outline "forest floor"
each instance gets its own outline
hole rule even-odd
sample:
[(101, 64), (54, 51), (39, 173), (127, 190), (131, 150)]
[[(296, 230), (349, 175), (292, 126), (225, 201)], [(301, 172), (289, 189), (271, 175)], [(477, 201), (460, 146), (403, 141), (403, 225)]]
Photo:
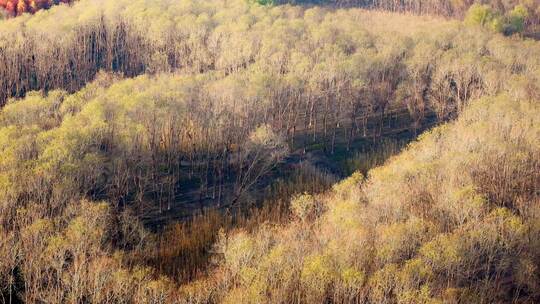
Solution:
[(391, 140), (403, 143), (409, 142), (423, 131), (429, 129), (435, 125), (435, 117), (428, 116), (421, 129), (415, 133), (407, 126), (396, 127), (390, 122), (385, 124), (380, 136), (374, 136), (373, 131), (365, 136), (359, 135), (348, 146), (346, 136), (346, 132), (343, 127), (337, 130), (334, 148), (331, 152), (329, 139), (321, 140), (324, 134), (316, 134), (315, 140), (312, 134), (300, 131), (295, 135), (292, 151), (267, 174), (260, 178), (257, 182), (243, 198), (240, 203), (234, 206), (229, 205), (233, 195), (234, 177), (229, 177), (222, 187), (221, 199), (217, 198), (219, 190), (217, 186), (209, 185), (205, 187), (194, 181), (186, 182), (182, 184), (183, 191), (176, 198), (169, 208), (165, 207), (161, 211), (155, 202), (149, 202), (143, 212), (142, 219), (146, 226), (159, 230), (172, 222), (185, 220), (212, 209), (216, 209), (230, 212), (237, 208), (249, 205), (256, 205), (262, 202), (273, 184), (278, 180), (286, 181), (304, 165), (312, 166), (319, 172), (332, 176), (337, 180), (346, 177), (350, 172), (345, 166), (346, 160), (358, 153), (366, 153), (383, 140)]

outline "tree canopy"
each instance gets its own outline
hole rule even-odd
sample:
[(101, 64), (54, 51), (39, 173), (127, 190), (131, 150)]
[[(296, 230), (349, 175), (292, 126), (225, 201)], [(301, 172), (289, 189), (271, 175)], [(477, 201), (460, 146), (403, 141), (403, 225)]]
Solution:
[[(540, 165), (540, 44), (535, 40), (501, 35), (522, 31), (536, 21), (535, 2), (501, 1), (475, 5), (470, 1), (362, 1), (361, 5), (392, 10), (465, 16), (465, 23), (433, 17), (349, 8), (358, 1), (339, 2), (329, 6), (298, 6), (271, 1), (83, 0), (0, 22), (0, 296), (1, 302), (147, 303), (491, 303), (540, 301), (540, 259), (538, 194)], [(384, 145), (384, 136), (415, 136), (428, 129), (398, 155), (384, 153), (372, 162), (359, 156), (361, 170), (319, 195), (335, 180), (330, 172), (321, 172), (301, 162), (319, 152), (337, 161), (361, 143)], [(288, 197), (273, 206), (256, 206), (255, 196), (269, 194), (274, 186), (262, 187), (281, 168), (287, 167), (300, 186), (276, 183)], [(284, 221), (271, 225), (256, 210), (271, 213), (275, 207)], [(163, 229), (154, 224), (193, 216), (196, 212), (204, 215)]]

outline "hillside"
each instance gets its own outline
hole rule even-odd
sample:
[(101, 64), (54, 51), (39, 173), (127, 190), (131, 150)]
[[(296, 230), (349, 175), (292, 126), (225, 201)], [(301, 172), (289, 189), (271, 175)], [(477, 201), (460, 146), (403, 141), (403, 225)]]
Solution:
[[(540, 165), (538, 99), (532, 99), (523, 91), (477, 100), (454, 122), (446, 124), (427, 133), (381, 167), (371, 171), (366, 179), (359, 173), (334, 186), (333, 191), (317, 196), (305, 195), (293, 197), (291, 205), (294, 217), (291, 223), (282, 225), (263, 225), (252, 232), (238, 232), (221, 236), (215, 251), (218, 265), (206, 279), (181, 287), (177, 293), (175, 284), (163, 277), (155, 281), (152, 269), (136, 267), (130, 271), (129, 256), (114, 251), (110, 241), (112, 236), (126, 252), (151, 252), (152, 240), (129, 214), (114, 215), (114, 207), (104, 203), (96, 204), (85, 201), (73, 201), (62, 208), (62, 213), (51, 218), (37, 205), (30, 204), (13, 214), (16, 221), (6, 221), (7, 209), (2, 209), (4, 227), (17, 227), (18, 231), (3, 230), (2, 256), (15, 258), (2, 261), (3, 277), (15, 270), (27, 282), (46, 279), (47, 285), (27, 285), (25, 295), (31, 303), (35, 297), (58, 299), (73, 295), (72, 286), (79, 286), (81, 295), (93, 295), (91, 302), (103, 303), (109, 299), (136, 299), (141, 303), (179, 300), (188, 303), (221, 302), (245, 303), (274, 302), (278, 303), (303, 302), (309, 303), (368, 301), (372, 303), (455, 303), (536, 302), (539, 298), (537, 282), (540, 245), (537, 241), (539, 233), (538, 192)], [(81, 283), (70, 280), (72, 272), (82, 277)], [(95, 283), (110, 287), (97, 291)], [(50, 286), (56, 286), (61, 293), (51, 292)], [(75, 257), (79, 267), (68, 256)]]
[[(139, 75), (145, 73), (168, 72), (179, 68), (199, 72), (214, 70), (223, 70), (229, 72), (240, 69), (264, 56), (275, 54), (274, 60), (279, 60), (279, 46), (294, 44), (289, 40), (304, 41), (303, 33), (323, 21), (326, 11), (334, 11), (333, 6), (315, 6), (303, 19), (303, 11), (312, 6), (260, 6), (244, 1), (181, 1), (163, 0), (150, 2), (143, 0), (123, 0), (113, 1), (99, 0), (95, 1), (77, 1), (73, 6), (61, 5), (33, 16), (28, 14), (2, 22), (0, 37), (0, 103), (13, 96), (20, 97), (30, 90), (48, 90), (59, 88), (72, 92), (78, 90), (94, 77), (99, 70), (119, 72), (127, 76)], [(339, 14), (345, 14), (340, 26), (354, 27), (363, 23), (390, 32), (394, 31), (421, 32), (433, 28), (432, 34), (452, 36), (462, 31), (470, 31), (451, 23), (427, 18), (414, 18), (395, 15), (390, 16), (380, 12), (364, 17), (361, 10), (339, 10)], [(535, 15), (539, 7), (534, 1), (511, 13), (517, 2), (509, 1), (499, 14), (487, 7), (475, 7), (470, 16), (466, 16), (468, 27), (485, 27), (486, 31), (513, 32), (512, 26), (522, 28), (526, 24), (539, 24)], [(321, 43), (340, 43), (338, 37), (328, 38), (337, 22), (329, 18), (314, 38), (320, 40), (308, 45), (304, 52)], [(384, 0), (380, 5), (357, 3), (362, 7), (382, 7), (386, 9), (398, 10), (395, 5), (386, 5)], [(345, 52), (352, 42), (350, 38), (344, 35), (341, 46)], [(280, 36), (284, 29), (295, 28)], [(264, 47), (270, 43), (276, 43), (273, 48)], [(274, 23), (277, 19), (287, 23)], [(482, 41), (481, 36), (474, 39)], [(452, 30), (442, 29), (449, 26)], [(390, 17), (393, 22), (386, 22)], [(513, 15), (507, 18), (504, 14)]]
[[(489, 26), (521, 5), (534, 12), (535, 2), (505, 2), (496, 14), (484, 6), (442, 7), (434, 0), (431, 8), (380, 1), (340, 3), (258, 3), (254, 1), (84, 0), (0, 21), (0, 303), (535, 303), (540, 301), (540, 218), (539, 207), (540, 169), (540, 43), (519, 34), (509, 37)], [(465, 18), (465, 22), (432, 16), (415, 16), (401, 11)], [(534, 25), (534, 15), (528, 15), (527, 24)], [(396, 11), (366, 10), (355, 6)]]
[[(538, 272), (540, 245), (538, 238), (540, 232), (538, 187), (540, 182), (540, 138), (538, 101), (502, 95), (477, 100), (456, 121), (434, 129), (425, 134), (384, 165), (371, 171), (366, 179), (359, 173), (335, 185), (331, 192), (318, 196), (305, 195), (292, 198), (292, 207), (296, 220), (285, 226), (264, 226), (252, 233), (241, 232), (223, 237), (218, 244), (220, 263), (215, 275), (217, 279), (198, 283), (183, 290), (195, 299), (208, 297), (223, 303), (365, 303), (536, 303), (539, 299)], [(206, 283), (219, 290), (208, 289)]]

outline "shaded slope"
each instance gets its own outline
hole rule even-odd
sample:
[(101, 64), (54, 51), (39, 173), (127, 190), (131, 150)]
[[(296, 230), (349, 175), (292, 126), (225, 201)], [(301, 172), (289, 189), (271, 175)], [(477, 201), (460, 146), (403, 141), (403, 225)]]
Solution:
[[(455, 122), (432, 130), (382, 167), (372, 170), (366, 180), (358, 174), (336, 185), (331, 193), (317, 197), (304, 196), (293, 200), (292, 207), (300, 219), (286, 226), (264, 227), (254, 234), (240, 233), (223, 238), (219, 247), (221, 255), (220, 282), (225, 285), (224, 302), (248, 303), (261, 301), (274, 303), (293, 302), (322, 303), (326, 302), (413, 303), (468, 303), (537, 302), (540, 296), (538, 282), (540, 219), (538, 190), (540, 185), (540, 114), (537, 101), (519, 100), (507, 95), (478, 100)], [(187, 294), (197, 295), (197, 291), (186, 289)]]

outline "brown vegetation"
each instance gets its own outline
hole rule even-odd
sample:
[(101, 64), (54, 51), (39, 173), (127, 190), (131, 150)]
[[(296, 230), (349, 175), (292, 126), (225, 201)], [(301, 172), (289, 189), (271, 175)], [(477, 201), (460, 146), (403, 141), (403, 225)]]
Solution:
[(367, 179), (358, 173), (335, 186), (332, 192), (319, 196), (304, 196), (293, 199), (293, 210), (298, 219), (289, 224), (264, 226), (251, 233), (242, 232), (222, 237), (216, 248), (220, 257), (219, 267), (212, 280), (217, 280), (210, 289), (196, 289), (201, 284), (213, 284), (212, 281), (197, 282), (181, 290), (195, 303), (213, 302), (236, 303), (534, 303), (539, 300), (539, 221), (540, 149), (538, 101), (519, 100), (504, 95), (477, 101), (454, 123), (434, 129), (383, 166), (371, 171)]

